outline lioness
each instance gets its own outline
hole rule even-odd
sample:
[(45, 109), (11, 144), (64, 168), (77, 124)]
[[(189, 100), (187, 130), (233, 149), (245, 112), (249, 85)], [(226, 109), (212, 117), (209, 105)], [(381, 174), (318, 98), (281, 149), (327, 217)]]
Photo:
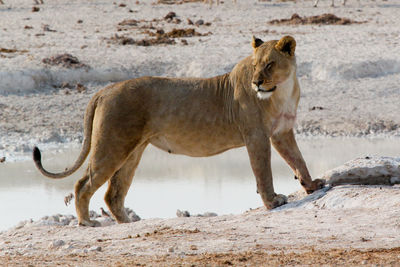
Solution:
[(295, 140), (293, 130), (300, 93), (296, 72), (295, 48), (296, 43), (293, 37), (286, 36), (281, 39), (265, 42), (254, 37), (252, 42), (253, 54), (238, 63), (230, 73), (207, 79), (195, 78), (184, 78), (143, 77), (113, 84), (97, 92), (90, 101), (85, 113), (83, 146), (78, 158), (72, 167), (61, 173), (51, 173), (42, 168), (40, 151), (36, 146), (33, 151), (33, 158), (37, 167), (44, 176), (57, 179), (65, 177), (76, 171), (83, 163), (88, 154), (92, 151), (86, 173), (75, 185), (75, 203), (79, 225), (96, 226), (98, 222), (90, 220), (88, 210), (90, 198), (98, 188), (108, 181), (108, 189), (105, 196), (105, 201), (116, 220), (120, 223), (130, 222), (124, 208), (124, 200), (145, 147), (150, 143), (159, 148), (170, 153), (199, 157), (211, 156), (236, 147), (246, 146), (257, 184), (257, 190), (267, 208), (272, 209), (286, 203), (287, 197), (274, 192), (271, 169), (271, 143), (290, 166), (308, 194), (324, 186), (324, 180), (312, 180)]

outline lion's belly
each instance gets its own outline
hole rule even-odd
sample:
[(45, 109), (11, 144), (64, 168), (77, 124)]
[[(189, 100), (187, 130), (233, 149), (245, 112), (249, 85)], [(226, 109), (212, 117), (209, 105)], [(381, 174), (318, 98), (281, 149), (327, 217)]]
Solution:
[(193, 132), (183, 132), (183, 134), (176, 135), (164, 134), (160, 134), (150, 139), (150, 143), (159, 148), (169, 153), (188, 155), (186, 156), (201, 157), (211, 156), (233, 148), (243, 146), (244, 144), (239, 134), (225, 134), (221, 135), (215, 134), (200, 134), (195, 131)]

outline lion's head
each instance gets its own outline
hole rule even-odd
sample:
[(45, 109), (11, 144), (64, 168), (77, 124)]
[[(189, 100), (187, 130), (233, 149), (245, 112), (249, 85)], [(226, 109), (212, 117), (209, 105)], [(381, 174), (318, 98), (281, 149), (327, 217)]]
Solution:
[(296, 42), (292, 36), (285, 36), (278, 41), (276, 40), (265, 42), (253, 36), (252, 45), (254, 49), (252, 61), (254, 70), (252, 78), (252, 89), (256, 91), (259, 98), (266, 99), (272, 95), (274, 91), (279, 90), (281, 86), (279, 85), (284, 85), (286, 81), (293, 79), (292, 75), (295, 75), (295, 70), (296, 66), (294, 53), (295, 53)]

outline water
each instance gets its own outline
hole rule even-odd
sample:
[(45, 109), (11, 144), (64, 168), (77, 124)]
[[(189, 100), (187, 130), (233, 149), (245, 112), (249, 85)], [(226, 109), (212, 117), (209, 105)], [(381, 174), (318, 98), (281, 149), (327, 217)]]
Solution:
[[(141, 218), (159, 217), (164, 218), (175, 217), (176, 209), (187, 210), (192, 214), (196, 214), (211, 211), (219, 214), (240, 213), (252, 208), (256, 208), (262, 206), (261, 198), (256, 193), (255, 179), (251, 170), (246, 150), (242, 148), (229, 151), (217, 156), (206, 158), (193, 158), (182, 156), (170, 155), (153, 147), (149, 146), (145, 152), (134, 179), (126, 200), (126, 206), (132, 208)], [(32, 219), (36, 220), (46, 215), (61, 214), (75, 214), (74, 205), (66, 207), (63, 202), (64, 196), (73, 191), (74, 182), (79, 179), (85, 169), (86, 164), (74, 175), (62, 180), (53, 180), (45, 178), (36, 170), (32, 161), (0, 164), (0, 230), (6, 229), (23, 220)], [(326, 171), (356, 157), (363, 157), (369, 155), (392, 156), (400, 156), (400, 139), (300, 139), (298, 142), (311, 174), (315, 178), (320, 176)], [(283, 160), (273, 150), (272, 163), (275, 191), (279, 193), (288, 194), (300, 189), (298, 181), (294, 180), (292, 172)], [(70, 165), (76, 158), (79, 152), (76, 148), (59, 153), (44, 150), (42, 157), (44, 166), (53, 171), (59, 171)], [(106, 207), (103, 198), (107, 186), (102, 186), (92, 198), (90, 209), (99, 212), (100, 207)]]

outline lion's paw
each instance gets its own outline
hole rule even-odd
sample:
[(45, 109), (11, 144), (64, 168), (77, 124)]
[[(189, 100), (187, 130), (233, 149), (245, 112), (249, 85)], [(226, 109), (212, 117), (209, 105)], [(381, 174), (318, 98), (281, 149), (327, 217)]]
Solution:
[(310, 187), (306, 189), (307, 194), (310, 194), (317, 190), (321, 189), (325, 186), (326, 182), (326, 180), (324, 179), (317, 179), (313, 180)]
[(281, 194), (276, 194), (276, 195), (273, 200), (268, 204), (270, 205), (266, 205), (268, 209), (273, 209), (277, 207), (281, 206), (287, 203), (287, 199), (288, 200), (286, 196)]

